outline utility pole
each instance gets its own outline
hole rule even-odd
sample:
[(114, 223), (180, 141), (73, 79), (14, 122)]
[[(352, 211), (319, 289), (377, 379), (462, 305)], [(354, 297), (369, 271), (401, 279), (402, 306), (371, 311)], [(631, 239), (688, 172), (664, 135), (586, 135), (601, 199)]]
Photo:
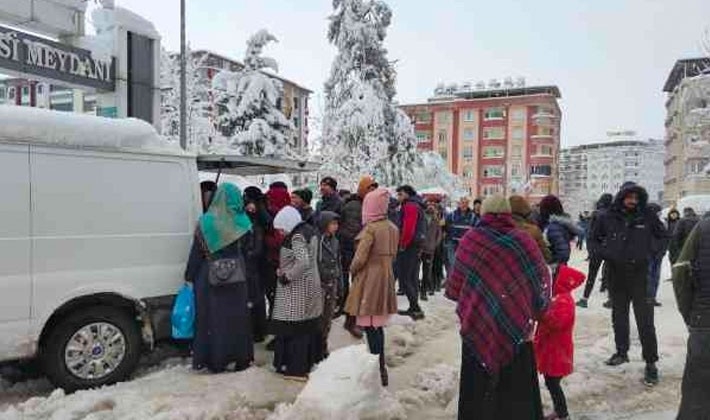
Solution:
[(186, 95), (187, 91), (186, 80), (186, 65), (187, 59), (186, 55), (187, 51), (186, 44), (185, 2), (185, 0), (180, 0), (180, 16), (181, 36), (180, 40), (181, 44), (180, 63), (180, 130), (179, 135), (180, 141), (180, 145), (183, 150), (187, 150), (187, 100)]

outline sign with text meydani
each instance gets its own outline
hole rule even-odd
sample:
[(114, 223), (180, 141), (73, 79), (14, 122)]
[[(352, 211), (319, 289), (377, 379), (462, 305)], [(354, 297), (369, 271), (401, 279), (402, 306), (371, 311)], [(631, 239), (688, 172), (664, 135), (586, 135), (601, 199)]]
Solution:
[(0, 73), (3, 68), (13, 71), (37, 76), (71, 84), (95, 88), (100, 90), (111, 91), (115, 89), (115, 61), (112, 57), (110, 61), (93, 58), (90, 51), (44, 39), (6, 27), (0, 26)]

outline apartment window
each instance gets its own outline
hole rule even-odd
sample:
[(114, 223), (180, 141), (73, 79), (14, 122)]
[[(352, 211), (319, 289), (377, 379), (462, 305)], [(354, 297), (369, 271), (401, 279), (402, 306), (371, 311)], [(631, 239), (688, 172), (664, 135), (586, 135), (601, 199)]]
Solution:
[(489, 108), (485, 110), (484, 119), (487, 120), (497, 120), (504, 119), (505, 117), (505, 109), (500, 107), (495, 107), (497, 108)]
[(467, 122), (474, 122), (475, 120), (475, 116), (476, 112), (473, 110), (466, 110), (464, 113), (464, 121)]
[(498, 158), (503, 157), (504, 153), (504, 151), (503, 147), (484, 147), (483, 150), (483, 157), (486, 158)]
[(16, 88), (12, 87), (8, 89), (8, 99), (15, 99)]
[(552, 167), (549, 165), (532, 165), (530, 168), (530, 175), (547, 176), (551, 176), (552, 174)]
[(473, 178), (473, 168), (470, 166), (465, 166), (463, 169), (462, 175), (465, 179), (469, 179)]
[(552, 136), (554, 133), (554, 131), (552, 127), (539, 126), (537, 130), (537, 135), (542, 136)]
[(553, 154), (553, 150), (552, 146), (548, 145), (540, 145), (538, 149), (538, 155), (545, 156), (552, 156)]
[(468, 129), (464, 129), (463, 135), (463, 139), (467, 141), (470, 141), (475, 140), (475, 131), (476, 130), (467, 128)]
[(432, 121), (432, 116), (430, 112), (423, 112), (416, 114), (415, 117), (416, 122), (428, 123)]
[(522, 165), (519, 163), (513, 163), (511, 166), (511, 177), (520, 177), (522, 174)]
[(5, 99), (6, 95), (6, 89), (4, 87), (0, 87), (0, 99)]
[(438, 139), (438, 143), (441, 145), (446, 145), (448, 142), (447, 134), (446, 130), (439, 130), (438, 133), (437, 137)]
[(515, 157), (521, 157), (522, 155), (522, 146), (513, 146), (512, 149), (512, 156)]
[(41, 85), (37, 85), (37, 94), (42, 95), (43, 93), (43, 85), (39, 84)]
[(22, 89), (22, 95), (25, 96), (29, 95), (29, 87), (27, 86), (23, 86)]
[(279, 97), (276, 102), (276, 108), (279, 110), (283, 110), (282, 106), (283, 100), (283, 98)]
[(448, 112), (441, 112), (436, 114), (437, 122), (440, 124), (446, 124), (450, 123), (451, 119), (451, 114)]
[(538, 106), (536, 112), (538, 114), (550, 115), (553, 114), (553, 110), (550, 108), (546, 106)]
[(504, 139), (505, 137), (504, 127), (488, 127), (486, 129), (485, 127), (483, 134), (483, 138), (489, 140)]
[(471, 146), (466, 146), (464, 147), (463, 148), (463, 158), (469, 160), (473, 158), (473, 147)]
[(299, 118), (295, 117), (294, 116), (293, 121), (294, 127), (298, 128), (300, 125)]
[(498, 178), (503, 177), (504, 169), (505, 168), (501, 165), (491, 165), (487, 166), (483, 166), (483, 177), (486, 178)]
[(299, 99), (298, 97), (294, 97), (293, 100), (293, 107), (294, 111), (297, 111), (299, 108)]
[(85, 101), (84, 103), (83, 112), (86, 113), (96, 113), (96, 101)]
[(431, 139), (431, 137), (429, 133), (425, 132), (416, 132), (416, 135), (418, 143), (428, 143)]
[(517, 108), (512, 111), (512, 115), (511, 116), (513, 121), (524, 121), (526, 112), (525, 108)]
[(524, 130), (521, 128), (514, 128), (512, 132), (512, 139), (515, 140), (523, 140), (524, 136)]
[(491, 185), (484, 185), (483, 188), (483, 194), (484, 196), (488, 196), (500, 193), (504, 192), (503, 191), (503, 186), (499, 184), (493, 184)]

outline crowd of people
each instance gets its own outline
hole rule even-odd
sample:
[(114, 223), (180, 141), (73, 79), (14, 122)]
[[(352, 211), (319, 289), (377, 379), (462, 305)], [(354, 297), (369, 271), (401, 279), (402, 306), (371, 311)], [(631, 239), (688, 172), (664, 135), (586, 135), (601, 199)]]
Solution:
[[(561, 381), (573, 370), (575, 306), (586, 308), (598, 273), (602, 272), (602, 287), (608, 290), (616, 352), (605, 362), (612, 367), (629, 362), (629, 311), (633, 307), (646, 365), (644, 381), (649, 387), (658, 383), (658, 348), (654, 318), (662, 257), (669, 251), (671, 261), (690, 270), (673, 272), (679, 306), (691, 330), (686, 374), (683, 383), (682, 413), (698, 413), (708, 408), (698, 387), (708, 385), (710, 329), (710, 284), (698, 284), (710, 266), (710, 222), (700, 222), (692, 209), (685, 209), (682, 219), (675, 209), (662, 221), (659, 206), (649, 202), (645, 189), (633, 183), (625, 183), (616, 196), (603, 195), (592, 214), (585, 213), (576, 223), (565, 212), (559, 198), (549, 195), (534, 206), (523, 196), (491, 196), (482, 201), (461, 198), (454, 211), (447, 212), (437, 198), (425, 199), (410, 186), (400, 186), (393, 196), (370, 176), (363, 176), (355, 192), (340, 191), (336, 180), (327, 176), (320, 181), (320, 202), (313, 208), (313, 194), (308, 188), (289, 192), (284, 183), (273, 183), (265, 194), (253, 186), (242, 192), (230, 183), (203, 189), (205, 211), (196, 233), (185, 278), (194, 284), (196, 303), (196, 330), (193, 346), (193, 368), (216, 372), (246, 369), (253, 361), (253, 344), (274, 336), (268, 347), (274, 351), (273, 368), (287, 379), (305, 381), (314, 365), (328, 356), (328, 337), (333, 320), (345, 314), (344, 328), (355, 338), (366, 336), (370, 352), (379, 357), (381, 383), (387, 387), (389, 380), (385, 359), (385, 329), (390, 316), (397, 313), (419, 320), (426, 317), (419, 303), (445, 287), (445, 296), (457, 302), (462, 342), (459, 418), (510, 419), (543, 418), (537, 374), (543, 374), (555, 411), (545, 419), (566, 419), (569, 415)], [(590, 255), (588, 276), (568, 266), (575, 238), (586, 243)], [(397, 310), (397, 285), (409, 304), (407, 310)], [(575, 304), (571, 293), (586, 280), (583, 297)]]

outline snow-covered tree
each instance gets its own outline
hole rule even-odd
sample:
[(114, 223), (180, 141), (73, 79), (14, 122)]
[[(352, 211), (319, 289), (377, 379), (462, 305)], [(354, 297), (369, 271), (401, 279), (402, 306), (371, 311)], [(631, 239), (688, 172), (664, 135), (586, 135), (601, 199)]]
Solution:
[(294, 152), (294, 127), (277, 105), (283, 94), (283, 86), (281, 82), (264, 74), (262, 70), (266, 69), (279, 70), (275, 59), (262, 56), (263, 48), (269, 43), (277, 39), (267, 31), (261, 29), (248, 40), (243, 69), (237, 72), (221, 71), (213, 80), (219, 112), (217, 124), (222, 134), (228, 138), (231, 146), (244, 155), (265, 156), (292, 156)]
[(420, 154), (421, 164), (421, 169), (415, 172), (413, 185), (419, 190), (424, 190), (436, 188), (444, 190), (450, 198), (457, 198), (468, 194), (460, 177), (452, 173), (448, 168), (447, 162), (437, 152), (425, 152)]
[(387, 30), (391, 22), (392, 12), (383, 0), (333, 0), (334, 12), (330, 18), (328, 40), (339, 50), (332, 65), (330, 77), (325, 84), (326, 103), (323, 127), (322, 150), (325, 171), (351, 183), (363, 174), (369, 173), (394, 185), (407, 179), (408, 168), (399, 167), (416, 161), (416, 148), (409, 147), (408, 133), (405, 145), (397, 143), (403, 138), (397, 132), (397, 110), (392, 101), (395, 95), (395, 71), (383, 45)]
[(395, 133), (395, 142), (389, 147), (393, 147), (388, 154), (386, 161), (380, 160), (379, 167), (376, 172), (380, 181), (387, 185), (397, 185), (410, 184), (414, 182), (416, 171), (422, 169), (422, 158), (417, 149), (417, 141), (413, 125), (408, 115), (400, 109), (396, 109), (396, 116), (394, 129)]
[[(214, 124), (211, 120), (212, 107), (209, 100), (210, 94), (209, 82), (200, 70), (204, 67), (206, 55), (196, 56), (188, 48), (186, 67), (187, 91), (187, 130), (188, 150), (203, 152), (210, 150), (215, 139), (215, 134)], [(180, 54), (170, 53), (163, 49), (161, 53), (160, 83), (161, 87), (161, 133), (171, 142), (179, 142), (180, 116)]]

